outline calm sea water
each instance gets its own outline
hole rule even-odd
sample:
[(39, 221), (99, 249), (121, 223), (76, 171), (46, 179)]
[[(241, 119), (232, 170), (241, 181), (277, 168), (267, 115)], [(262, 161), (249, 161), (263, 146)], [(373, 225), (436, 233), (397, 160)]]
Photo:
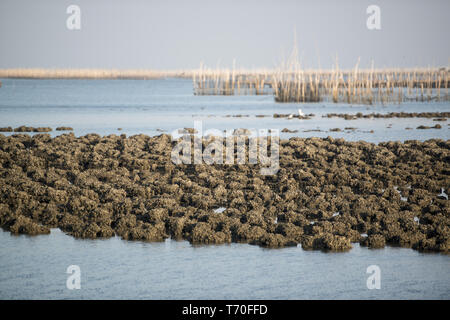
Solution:
[[(327, 253), (303, 250), (299, 247), (276, 249), (266, 249), (244, 244), (213, 246), (192, 246), (188, 243), (169, 240), (162, 243), (129, 242), (116, 238), (105, 240), (75, 240), (55, 228), (50, 235), (35, 236), (13, 236), (0, 230), (0, 299), (246, 299), (450, 299), (450, 256), (433, 253), (420, 253), (411, 249), (389, 247), (379, 250), (372, 250), (355, 245), (351, 251), (343, 253)], [(76, 135), (91, 133), (108, 134), (160, 134), (157, 128), (169, 133), (176, 128), (192, 127), (195, 120), (202, 120), (204, 129), (260, 128), (297, 129), (297, 134), (281, 134), (285, 138), (292, 136), (343, 137), (348, 140), (380, 141), (436, 138), (449, 139), (448, 122), (439, 122), (443, 129), (415, 130), (418, 125), (436, 125), (431, 119), (384, 119), (351, 121), (321, 118), (325, 113), (450, 111), (449, 103), (409, 104), (371, 107), (328, 104), (275, 104), (271, 96), (201, 97), (192, 95), (192, 81), (175, 79), (159, 80), (24, 80), (2, 79), (3, 85), (0, 89), (0, 126), (72, 126)], [(68, 265), (78, 265), (81, 270), (81, 290), (66, 289)], [(366, 283), (369, 276), (366, 272), (369, 265), (378, 265), (381, 271), (381, 289), (368, 290)], [(311, 120), (273, 119), (273, 113), (296, 113), (298, 108), (317, 115)], [(353, 132), (329, 132), (329, 128), (340, 128), (357, 127)], [(250, 117), (235, 118), (225, 116), (238, 114)], [(266, 114), (269, 118), (255, 118), (256, 114)], [(319, 128), (322, 132), (302, 132)], [(52, 135), (61, 134), (53, 130)]]
[[(348, 140), (362, 140), (374, 142), (397, 140), (402, 141), (410, 139), (424, 140), (432, 138), (448, 139), (450, 132), (447, 122), (436, 122), (431, 119), (416, 118), (410, 119), (372, 119), (351, 121), (335, 118), (321, 118), (326, 113), (369, 113), (443, 111), (450, 111), (450, 103), (412, 103), (384, 106), (372, 106), (325, 103), (299, 104), (282, 104), (274, 102), (273, 96), (193, 96), (192, 80), (180, 79), (152, 80), (41, 80), (1, 79), (3, 85), (0, 89), (0, 126), (49, 126), (54, 129), (58, 126), (69, 126), (74, 128), (74, 132), (77, 136), (89, 133), (97, 133), (102, 135), (123, 133), (130, 135), (142, 133), (150, 135), (162, 134), (158, 129), (170, 133), (177, 128), (194, 127), (194, 120), (201, 120), (204, 130), (214, 128), (219, 130), (241, 128), (289, 129), (299, 131), (293, 134), (282, 133), (281, 138), (288, 138), (292, 136), (309, 137), (342, 137)], [(312, 113), (316, 115), (312, 120), (273, 118), (274, 113), (297, 113), (300, 107), (305, 114)], [(437, 123), (441, 124), (443, 129), (417, 130), (418, 125), (433, 126)], [(330, 132), (330, 128), (341, 128), (343, 132)], [(344, 130), (345, 127), (356, 127), (354, 131)], [(254, 115), (269, 115), (265, 118), (258, 118)], [(318, 129), (322, 132), (303, 132)], [(53, 130), (52, 135), (62, 134)], [(226, 117), (240, 115), (249, 117)], [(414, 130), (404, 130), (408, 127)]]
[[(380, 250), (372, 250), (356, 245), (351, 251), (344, 253), (326, 253), (314, 251), (305, 251), (298, 247), (278, 249), (266, 249), (245, 244), (237, 244), (214, 246), (191, 246), (188, 242), (168, 240), (161, 243), (130, 242), (115, 238), (104, 240), (77, 240), (54, 228), (51, 234), (32, 237), (23, 235), (15, 236), (0, 230), (0, 299), (252, 299), (450, 299), (450, 257), (440, 254), (426, 254), (405, 248), (387, 248)], [(79, 265), (81, 272), (81, 290), (69, 290), (66, 286), (68, 275), (65, 271), (69, 265)], [(369, 265), (378, 265), (381, 272), (381, 289), (368, 289), (366, 282), (370, 275), (366, 272)]]

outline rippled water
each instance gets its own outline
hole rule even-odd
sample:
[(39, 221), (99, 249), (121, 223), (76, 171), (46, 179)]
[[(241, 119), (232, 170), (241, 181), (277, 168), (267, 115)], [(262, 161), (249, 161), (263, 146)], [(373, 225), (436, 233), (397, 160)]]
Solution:
[[(0, 230), (0, 299), (108, 299), (319, 299), (450, 299), (450, 257), (438, 253), (425, 254), (410, 249), (389, 247), (379, 250), (361, 249), (357, 243), (351, 251), (343, 253), (327, 253), (303, 250), (299, 247), (269, 249), (243, 244), (212, 246), (192, 246), (188, 243), (168, 240), (162, 243), (129, 242), (116, 238), (105, 240), (75, 240), (55, 228), (50, 235), (31, 236), (13, 236)], [(77, 136), (89, 133), (110, 134), (160, 134), (159, 128), (169, 133), (176, 128), (192, 127), (195, 120), (202, 120), (204, 129), (260, 128), (297, 129), (297, 134), (281, 134), (285, 138), (295, 136), (343, 137), (348, 140), (380, 141), (436, 138), (449, 139), (449, 129), (447, 122), (439, 122), (443, 129), (415, 130), (418, 125), (436, 125), (431, 119), (375, 119), (348, 121), (341, 119), (321, 118), (325, 113), (369, 113), (441, 111), (450, 111), (449, 103), (410, 104), (383, 106), (354, 106), (335, 104), (275, 104), (272, 96), (193, 96), (191, 80), (168, 79), (163, 80), (25, 80), (3, 79), (0, 91), (0, 126), (49, 126), (54, 129), (58, 126), (72, 126)], [(68, 265), (78, 265), (81, 269), (81, 290), (68, 290), (66, 286)], [(366, 285), (368, 275), (365, 271), (370, 264), (381, 268), (381, 290), (369, 290)], [(275, 113), (296, 113), (299, 107), (305, 112), (317, 114), (312, 120), (278, 119), (271, 117)], [(357, 127), (356, 131), (330, 132), (331, 128)], [(323, 132), (302, 132), (318, 128)], [(258, 114), (270, 115), (265, 118), (256, 118)], [(226, 115), (250, 115), (238, 118)], [(53, 131), (52, 135), (62, 133)]]
[[(167, 240), (161, 243), (130, 242), (115, 238), (104, 240), (77, 240), (56, 229), (49, 235), (31, 236), (14, 236), (0, 230), (0, 299), (205, 299), (450, 299), (450, 257), (440, 254), (425, 254), (410, 249), (389, 247), (379, 250), (363, 249), (356, 244), (351, 251), (343, 253), (326, 253), (314, 251), (305, 251), (299, 247), (276, 249), (266, 249), (245, 244), (235, 244), (215, 246), (192, 246), (184, 241)], [(81, 270), (81, 290), (66, 289), (66, 270), (69, 265), (78, 265)], [(368, 289), (366, 283), (369, 276), (366, 272), (368, 265), (378, 265), (381, 271), (381, 289)]]

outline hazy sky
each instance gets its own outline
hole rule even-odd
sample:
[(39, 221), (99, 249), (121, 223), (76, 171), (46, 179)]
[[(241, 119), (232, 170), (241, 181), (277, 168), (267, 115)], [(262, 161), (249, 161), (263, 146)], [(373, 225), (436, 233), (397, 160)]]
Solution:
[[(370, 67), (370, 60), (374, 59), (376, 67), (445, 66), (449, 65), (450, 47), (448, 33), (450, 29), (450, 0), (417, 1), (413, 0), (384, 1), (372, 0), (309, 1), (279, 0), (220, 0), (163, 0), (154, 1), (134, 0), (123, 1), (117, 0), (0, 0), (0, 68), (38, 67), (43, 68), (111, 68), (168, 69), (197, 68), (201, 61), (214, 68), (220, 60), (221, 66), (230, 66), (235, 58), (239, 67), (274, 67), (292, 50), (295, 28), (299, 52), (304, 64), (308, 67), (331, 67), (334, 56), (338, 55), (341, 68), (353, 67), (361, 56), (361, 67)], [(66, 10), (71, 3), (81, 7), (81, 30), (69, 30), (66, 26), (67, 15)], [(381, 30), (369, 30), (366, 26), (367, 15), (366, 8), (372, 4), (378, 5), (381, 10)]]

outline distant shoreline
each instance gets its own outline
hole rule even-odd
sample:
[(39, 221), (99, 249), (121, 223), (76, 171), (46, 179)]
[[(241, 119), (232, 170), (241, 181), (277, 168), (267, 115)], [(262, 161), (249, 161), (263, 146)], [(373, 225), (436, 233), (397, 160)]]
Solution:
[[(31, 79), (143, 79), (178, 78), (191, 78), (195, 76), (221, 77), (234, 75), (249, 76), (261, 75), (270, 76), (281, 72), (289, 74), (294, 70), (281, 70), (278, 68), (257, 68), (253, 69), (239, 68), (208, 68), (202, 65), (200, 68), (192, 69), (166, 70), (136, 69), (55, 69), (33, 68), (20, 68), (0, 69), (0, 78)], [(418, 73), (433, 70), (441, 70), (444, 68), (433, 68), (412, 67), (408, 68), (399, 68), (359, 69), (360, 72), (374, 73), (397, 72), (405, 72)], [(306, 69), (301, 72), (310, 73), (331, 74), (335, 71), (326, 69)], [(342, 74), (353, 73), (355, 69), (341, 69)]]
[(193, 71), (166, 71), (144, 70), (111, 70), (89, 69), (0, 69), (0, 78), (9, 79), (76, 79), (80, 80), (85, 79), (115, 79), (119, 80), (128, 79), (144, 80), (149, 79), (158, 79), (171, 77), (172, 78), (188, 78), (192, 77)]

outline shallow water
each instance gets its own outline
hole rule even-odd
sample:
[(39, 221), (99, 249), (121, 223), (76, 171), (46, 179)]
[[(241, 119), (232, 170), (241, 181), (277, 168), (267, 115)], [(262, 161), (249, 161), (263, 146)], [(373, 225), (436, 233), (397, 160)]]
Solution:
[[(356, 244), (351, 251), (343, 253), (326, 253), (314, 251), (305, 251), (299, 247), (279, 249), (266, 249), (245, 244), (236, 244), (216, 246), (192, 246), (185, 241), (166, 240), (162, 243), (129, 242), (116, 238), (105, 240), (79, 240), (66, 235), (57, 229), (53, 229), (51, 235), (32, 236), (13, 236), (4, 231), (0, 231), (0, 299), (216, 299), (450, 299), (450, 279), (448, 275), (450, 257), (440, 254), (425, 254), (410, 249), (389, 247), (379, 250), (363, 248)], [(81, 290), (66, 289), (66, 270), (69, 265), (78, 265), (81, 270)], [(366, 283), (368, 276), (366, 270), (369, 265), (378, 265), (381, 271), (381, 289), (368, 289)]]
[[(305, 251), (298, 247), (278, 249), (266, 249), (245, 244), (236, 244), (216, 246), (192, 246), (188, 243), (168, 240), (162, 243), (129, 242), (116, 238), (105, 240), (75, 240), (55, 228), (50, 235), (31, 236), (13, 236), (0, 230), (0, 299), (108, 299), (403, 299), (450, 299), (450, 256), (434, 253), (420, 253), (411, 249), (389, 247), (378, 250), (370, 250), (355, 244), (351, 251), (343, 253), (326, 253), (315, 251)], [(77, 136), (89, 133), (108, 134), (160, 134), (159, 128), (168, 133), (177, 128), (194, 127), (194, 120), (202, 120), (204, 129), (263, 128), (300, 130), (294, 134), (281, 134), (282, 139), (294, 136), (342, 137), (348, 140), (379, 141), (440, 138), (448, 140), (449, 134), (447, 122), (434, 122), (430, 119), (368, 119), (350, 120), (321, 118), (326, 113), (368, 113), (450, 111), (449, 103), (423, 103), (382, 106), (351, 106), (343, 104), (276, 104), (271, 96), (193, 96), (191, 80), (170, 79), (164, 80), (35, 80), (3, 79), (0, 91), (0, 127), (9, 126), (72, 126)], [(68, 265), (79, 265), (81, 269), (81, 290), (68, 290), (66, 286)], [(366, 285), (368, 275), (365, 271), (369, 265), (378, 265), (381, 269), (381, 290), (369, 290)], [(300, 107), (305, 114), (314, 113), (315, 117), (310, 120), (272, 118), (274, 113), (296, 113)], [(441, 124), (443, 129), (415, 130), (418, 125), (433, 126), (437, 123)], [(357, 127), (355, 131), (329, 132), (331, 128)], [(239, 114), (250, 116), (238, 118), (226, 116)], [(323, 132), (302, 132), (318, 128)], [(256, 118), (258, 114), (269, 115), (264, 118)], [(52, 131), (53, 136), (63, 132)]]
[[(0, 126), (49, 126), (54, 129), (59, 126), (72, 126), (76, 136), (92, 133), (103, 135), (124, 133), (130, 135), (142, 133), (150, 135), (159, 135), (162, 131), (169, 133), (178, 128), (194, 127), (194, 120), (201, 120), (204, 130), (212, 128), (221, 130), (238, 128), (259, 129), (283, 129), (298, 130), (298, 133), (281, 133), (282, 139), (294, 136), (305, 137), (342, 137), (349, 141), (362, 140), (374, 142), (397, 140), (402, 141), (411, 139), (424, 140), (432, 138), (448, 139), (450, 133), (447, 121), (443, 122), (436, 122), (431, 119), (417, 118), (366, 119), (352, 120), (321, 118), (328, 113), (368, 113), (450, 111), (449, 102), (435, 103), (406, 103), (399, 105), (373, 106), (325, 103), (285, 104), (275, 103), (272, 96), (193, 96), (192, 80), (180, 79), (150, 80), (42, 80), (2, 79), (3, 86), (0, 90)], [(297, 114), (299, 107), (306, 114), (312, 113), (317, 115), (310, 120), (273, 118), (274, 113)], [(433, 126), (437, 123), (441, 125), (443, 129), (416, 130), (419, 125)], [(330, 132), (331, 128), (341, 128), (342, 132)], [(355, 127), (357, 130), (344, 130), (345, 127)], [(259, 118), (255, 115), (266, 115), (269, 117)], [(52, 136), (63, 132), (52, 131)], [(237, 118), (232, 115), (249, 116)], [(322, 131), (303, 132), (318, 129)], [(413, 130), (404, 130), (409, 127)]]

